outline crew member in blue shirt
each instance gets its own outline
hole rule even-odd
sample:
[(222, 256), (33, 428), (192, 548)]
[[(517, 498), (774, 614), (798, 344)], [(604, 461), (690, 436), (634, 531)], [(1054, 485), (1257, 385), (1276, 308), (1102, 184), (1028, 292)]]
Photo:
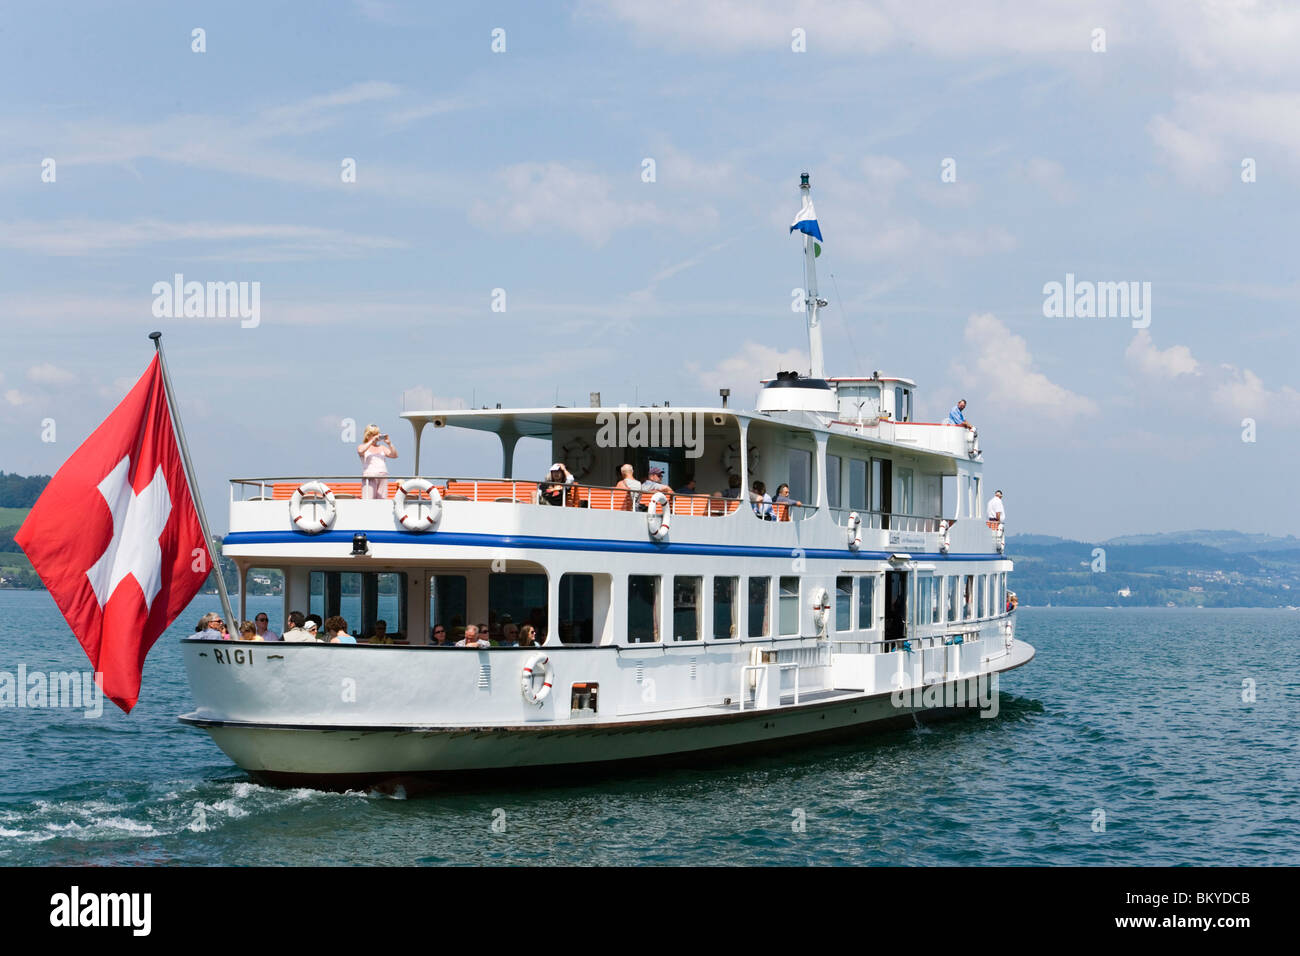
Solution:
[(965, 420), (964, 411), (967, 403), (965, 399), (962, 399), (951, 409), (948, 415), (948, 423), (961, 426), (969, 429), (972, 426)]

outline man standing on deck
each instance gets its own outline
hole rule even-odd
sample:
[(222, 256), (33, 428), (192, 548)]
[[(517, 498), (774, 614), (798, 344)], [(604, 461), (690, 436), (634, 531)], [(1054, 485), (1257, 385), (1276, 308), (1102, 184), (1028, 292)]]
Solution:
[(949, 411), (947, 424), (962, 426), (968, 429), (972, 427), (965, 419), (964, 410), (967, 404), (966, 399), (962, 399)]
[(987, 511), (987, 515), (988, 527), (995, 530), (1001, 530), (1005, 517), (1005, 510), (1003, 504), (1003, 494), (1001, 490), (997, 490), (994, 496), (989, 501)]

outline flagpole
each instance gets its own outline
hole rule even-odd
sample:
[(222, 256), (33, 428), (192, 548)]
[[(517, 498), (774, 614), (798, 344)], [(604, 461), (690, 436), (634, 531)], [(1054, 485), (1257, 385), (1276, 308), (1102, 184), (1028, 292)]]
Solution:
[(212, 554), (215, 547), (202, 501), (202, 497), (194, 472), (165, 357), (161, 343), (162, 332), (155, 331), (148, 335), (155, 345), (159, 360), (166, 398), (186, 475), (206, 546), (212, 558), (216, 573), (217, 584), (227, 630), (236, 634), (240, 623), (234, 616), (220, 562), (220, 556)]

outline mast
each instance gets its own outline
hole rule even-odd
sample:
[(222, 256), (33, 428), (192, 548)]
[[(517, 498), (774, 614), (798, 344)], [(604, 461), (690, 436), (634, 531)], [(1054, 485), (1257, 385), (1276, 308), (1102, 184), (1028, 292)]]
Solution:
[[(173, 390), (167, 365), (161, 342), (162, 332), (149, 333), (157, 351), (167, 404), (180, 452), (190, 491), (206, 546), (213, 561), (220, 601), (227, 628), (238, 628), (241, 621), (234, 616), (224, 579), (219, 556), (216, 552), (190, 456)], [(241, 610), (245, 596), (241, 580)]]
[[(824, 358), (819, 313), (820, 308), (828, 303), (818, 296), (815, 260), (816, 256), (815, 241), (811, 235), (803, 234), (806, 278), (805, 301), (805, 311), (807, 316), (810, 358), (810, 373), (812, 378), (821, 379), (825, 377)], [(811, 205), (809, 174), (803, 173), (800, 180), (801, 209)]]

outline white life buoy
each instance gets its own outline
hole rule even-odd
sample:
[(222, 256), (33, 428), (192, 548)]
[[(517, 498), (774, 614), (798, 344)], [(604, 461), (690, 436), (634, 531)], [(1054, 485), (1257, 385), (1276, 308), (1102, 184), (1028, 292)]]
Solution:
[[(739, 443), (730, 443), (724, 449), (722, 457), (722, 463), (726, 472), (740, 474), (740, 466)], [(748, 471), (751, 476), (757, 472), (761, 457), (758, 447), (751, 443), (747, 450), (747, 459)]]
[[(652, 539), (656, 541), (662, 541), (668, 536), (670, 528), (671, 514), (667, 496), (661, 491), (657, 491), (651, 496), (647, 518), (648, 530)], [(663, 511), (657, 512), (656, 507), (660, 507)]]
[(850, 513), (847, 520), (848, 540), (848, 547), (852, 550), (858, 550), (862, 544), (861, 527), (861, 519), (858, 513), (855, 511)]
[[(442, 502), (439, 490), (429, 481), (421, 478), (413, 478), (402, 482), (394, 496), (393, 503), (394, 517), (404, 530), (419, 533), (431, 529), (440, 518)], [(407, 511), (407, 497), (408, 493), (415, 496), (412, 500), (413, 510)], [(422, 505), (426, 506), (422, 513)]]
[(825, 634), (831, 605), (829, 592), (824, 588), (816, 588), (812, 595), (812, 607), (814, 624), (820, 634)]
[[(292, 522), (297, 529), (308, 534), (318, 534), (330, 528), (334, 523), (337, 512), (335, 496), (331, 489), (322, 481), (314, 480), (303, 483), (294, 491), (289, 504), (289, 511)], [(324, 500), (324, 516), (317, 515), (309, 519), (303, 514), (303, 501), (310, 500)]]
[(562, 447), (564, 462), (576, 479), (581, 479), (589, 474), (594, 463), (594, 455), (590, 445), (583, 437), (576, 437)]
[[(553, 669), (548, 656), (539, 653), (532, 656), (523, 667), (521, 674), (521, 693), (526, 702), (540, 706), (545, 700), (549, 694), (553, 684)], [(543, 682), (540, 690), (534, 691), (535, 679), (540, 676)]]

